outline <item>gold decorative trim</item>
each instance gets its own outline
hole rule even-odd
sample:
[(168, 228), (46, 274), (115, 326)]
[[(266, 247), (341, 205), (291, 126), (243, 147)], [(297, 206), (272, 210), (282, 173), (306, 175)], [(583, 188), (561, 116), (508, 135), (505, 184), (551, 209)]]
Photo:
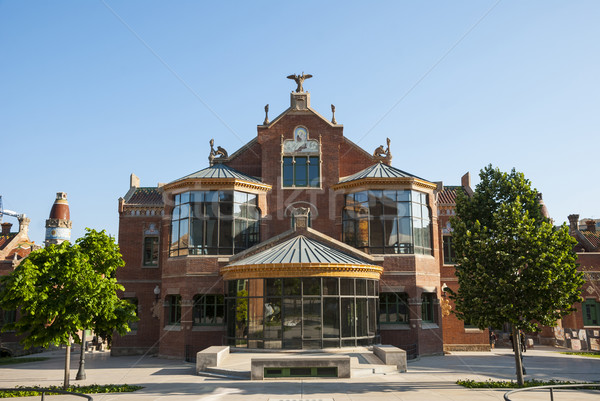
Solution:
[(331, 187), (335, 190), (346, 189), (351, 189), (363, 186), (370, 186), (368, 187), (379, 185), (388, 187), (391, 185), (407, 185), (413, 187), (419, 187), (433, 190), (437, 188), (436, 184), (423, 180), (409, 177), (395, 178), (368, 177), (336, 184)]
[(282, 263), (275, 264), (239, 265), (222, 268), (220, 273), (224, 280), (267, 278), (315, 277), (348, 277), (374, 279), (379, 280), (383, 271), (382, 267), (374, 265), (327, 264), (317, 263)]
[(260, 192), (267, 192), (272, 189), (272, 185), (252, 182), (241, 180), (234, 178), (217, 179), (207, 178), (197, 179), (199, 178), (192, 178), (167, 184), (163, 187), (165, 191), (169, 190), (174, 190), (182, 188), (188, 188), (192, 189), (199, 186), (203, 188), (212, 189), (216, 188), (221, 189), (248, 189)]

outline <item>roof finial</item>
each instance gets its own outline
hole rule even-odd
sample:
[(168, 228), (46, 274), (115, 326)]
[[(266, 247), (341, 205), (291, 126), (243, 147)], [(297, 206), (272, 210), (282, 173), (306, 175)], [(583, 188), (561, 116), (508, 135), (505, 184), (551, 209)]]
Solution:
[(265, 118), (263, 124), (264, 125), (268, 125), (269, 123), (268, 114), (269, 108), (269, 104), (266, 104), (264, 108), (265, 112)]
[(310, 74), (304, 74), (304, 71), (301, 75), (297, 75), (295, 74), (287, 76), (288, 79), (294, 79), (297, 84), (297, 88), (295, 92), (297, 93), (304, 92), (303, 85), (304, 80), (307, 79), (311, 78), (313, 76)]
[(335, 105), (331, 104), (332, 116), (332, 118), (331, 123), (333, 124), (337, 124), (335, 117)]

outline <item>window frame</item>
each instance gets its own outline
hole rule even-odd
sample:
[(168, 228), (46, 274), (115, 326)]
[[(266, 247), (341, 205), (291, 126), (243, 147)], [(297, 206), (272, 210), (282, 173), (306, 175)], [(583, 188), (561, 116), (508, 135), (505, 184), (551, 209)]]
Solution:
[(429, 194), (409, 189), (369, 189), (344, 194), (344, 205), (342, 211), (342, 241), (347, 244), (356, 248), (372, 254), (417, 254), (433, 256), (432, 234), (432, 216), (431, 209), (428, 204)]
[[(593, 298), (587, 298), (582, 304), (582, 313), (583, 323), (584, 327), (596, 327), (600, 326), (600, 302)], [(595, 321), (592, 317), (592, 315), (595, 315)]]
[[(283, 189), (303, 188), (308, 189), (320, 189), (322, 180), (321, 173), (321, 160), (320, 155), (309, 154), (305, 155), (295, 154), (286, 154), (282, 156), (281, 166), (281, 181)], [(300, 180), (298, 177), (301, 166), (305, 169), (306, 184), (299, 185), (298, 181)], [(299, 160), (306, 161), (302, 165), (297, 162)], [(292, 177), (288, 177), (290, 173)]]
[[(143, 253), (142, 266), (147, 267), (158, 267), (159, 263), (159, 257), (160, 252), (159, 241), (159, 236), (144, 236), (143, 249)], [(149, 250), (150, 254), (150, 260), (149, 262), (147, 256)], [(152, 241), (148, 244), (148, 239)]]
[(423, 323), (437, 323), (435, 306), (436, 294), (431, 292), (423, 292), (421, 295), (421, 319)]
[[(381, 292), (379, 295), (379, 315), (378, 313), (379, 324), (384, 325), (398, 324), (405, 325), (409, 325), (410, 315), (410, 311), (408, 299), (408, 294), (404, 292)], [(396, 314), (396, 320), (392, 321), (389, 318), (390, 314)], [(382, 314), (386, 316), (386, 320), (382, 322), (381, 318)], [(394, 312), (390, 312), (390, 305), (396, 311)], [(403, 316), (403, 321), (399, 318)], [(402, 309), (406, 312), (401, 313)]]
[(456, 265), (456, 256), (453, 243), (453, 239), (452, 235), (443, 235), (442, 238), (443, 248), (442, 246), (443, 254), (443, 265)]
[[(192, 326), (225, 326), (225, 299), (223, 294), (196, 294), (193, 299)], [(212, 306), (212, 316), (207, 316), (207, 309)], [(201, 321), (204, 319), (208, 319), (209, 317), (212, 322)], [(206, 302), (210, 300), (212, 302)], [(220, 315), (218, 314), (220, 309)], [(218, 321), (219, 317), (221, 321)]]
[[(261, 213), (258, 204), (258, 194), (234, 190), (201, 190), (184, 192), (174, 196), (174, 207), (171, 214), (171, 220), (169, 250), (169, 257), (193, 255), (232, 255), (247, 249), (260, 242), (260, 227)], [(187, 242), (182, 242), (183, 237), (187, 238)]]
[(181, 307), (182, 304), (181, 299), (181, 295), (175, 294), (167, 295), (165, 302), (165, 306), (169, 307), (168, 308), (168, 319), (165, 320), (166, 325), (181, 325), (181, 320), (182, 316)]

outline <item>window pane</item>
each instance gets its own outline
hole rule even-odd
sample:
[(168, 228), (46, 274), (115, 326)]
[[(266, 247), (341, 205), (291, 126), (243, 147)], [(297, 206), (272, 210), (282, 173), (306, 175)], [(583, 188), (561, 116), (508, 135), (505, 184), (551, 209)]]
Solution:
[(181, 194), (181, 204), (184, 204), (189, 202), (190, 200), (190, 196), (189, 192), (186, 192)]
[(339, 338), (340, 333), (339, 310), (339, 298), (323, 298), (323, 338)]
[(203, 231), (204, 227), (204, 220), (194, 218), (192, 221), (192, 234), (190, 240), (190, 248), (195, 248), (200, 249), (203, 247), (204, 233)]
[(354, 279), (340, 278), (340, 283), (341, 295), (354, 295)]
[(233, 243), (232, 239), (233, 229), (233, 220), (221, 218), (219, 226), (219, 246), (221, 254), (232, 254), (232, 247)]
[(421, 218), (422, 216), (421, 209), (421, 205), (413, 202), (412, 205), (412, 216), (416, 218)]
[(310, 186), (313, 187), (319, 187), (320, 185), (320, 165), (319, 158), (317, 157), (310, 157), (309, 160), (310, 161), (309, 168), (309, 178)]
[(300, 279), (298, 278), (287, 278), (283, 280), (283, 290), (284, 295), (300, 295), (300, 290), (301, 286)]
[(172, 212), (172, 219), (174, 220), (178, 220), (180, 217), (180, 206), (175, 206)]
[(282, 292), (281, 285), (282, 287), (282, 279), (266, 279), (266, 283), (267, 295), (270, 296), (281, 296)]
[(180, 249), (185, 248), (187, 249), (189, 244), (189, 237), (188, 233), (189, 229), (189, 224), (188, 219), (184, 219), (179, 221), (179, 247)]
[(247, 222), (244, 220), (235, 220), (235, 242), (234, 247), (235, 245), (236, 250), (247, 249)]
[(147, 266), (153, 266), (158, 264), (158, 237), (146, 237), (144, 240), (144, 259), (143, 264)]
[(264, 339), (269, 339), (271, 340), (276, 339), (281, 340), (282, 336), (281, 302), (281, 298), (267, 298), (264, 307)]
[(303, 298), (303, 339), (321, 339), (321, 302), (320, 298), (317, 297), (313, 298)]
[(295, 157), (295, 164), (294, 168), (295, 174), (295, 185), (304, 187), (308, 185), (307, 159), (306, 157)]
[(190, 194), (190, 202), (193, 203), (200, 203), (204, 201), (204, 192), (206, 191), (191, 191)]
[(302, 281), (303, 291), (303, 295), (320, 295), (321, 278), (303, 278)]
[(233, 191), (219, 191), (219, 201), (222, 202), (231, 203), (233, 200)]
[(356, 282), (356, 295), (360, 295), (364, 296), (367, 295), (366, 284), (367, 284), (365, 279), (357, 279)]
[(338, 288), (338, 279), (336, 278), (323, 278), (323, 295), (339, 295)]
[(355, 337), (355, 328), (356, 318), (355, 311), (354, 298), (341, 298), (341, 309), (342, 317), (341, 321), (342, 327), (342, 337)]
[(293, 186), (294, 182), (293, 175), (293, 158), (291, 157), (284, 157), (283, 160), (283, 185), (284, 187), (288, 187)]
[(189, 205), (187, 204), (185, 204), (180, 206), (180, 218), (187, 218), (189, 215)]
[(355, 320), (357, 325), (356, 329), (357, 333), (356, 332), (357, 337), (367, 336), (368, 332), (367, 330), (368, 324), (367, 302), (367, 298), (356, 298), (356, 318)]
[(368, 202), (368, 193), (365, 191), (361, 191), (363, 192), (358, 192), (354, 194), (355, 200), (358, 203)]
[(172, 222), (171, 237), (171, 250), (178, 249), (179, 241), (179, 220), (178, 222), (177, 220)]
[(215, 249), (218, 245), (218, 231), (217, 220), (212, 220), (212, 219), (206, 221), (206, 247), (215, 247)]

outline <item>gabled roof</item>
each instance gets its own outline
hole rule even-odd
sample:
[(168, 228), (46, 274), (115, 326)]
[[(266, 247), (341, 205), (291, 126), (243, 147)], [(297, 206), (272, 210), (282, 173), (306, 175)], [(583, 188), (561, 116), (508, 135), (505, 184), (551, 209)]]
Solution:
[(599, 232), (585, 231), (580, 231), (580, 233), (584, 238), (588, 240), (591, 245), (596, 249), (600, 247), (600, 234)]
[(156, 187), (140, 187), (135, 189), (132, 193), (125, 197), (125, 203), (128, 205), (163, 205), (163, 198), (162, 193), (160, 189)]
[(170, 182), (173, 183), (188, 179), (234, 179), (259, 184), (263, 184), (260, 180), (245, 174), (226, 165), (217, 163), (212, 166)]
[(342, 265), (356, 265), (363, 266), (371, 264), (342, 252), (303, 235), (298, 235), (284, 242), (266, 250), (229, 264), (227, 267), (252, 265), (287, 264), (314, 264), (321, 265), (325, 264)]
[(7, 235), (0, 235), (0, 250), (4, 249), (17, 234), (18, 233), (11, 233)]
[(466, 192), (462, 186), (444, 186), (442, 190), (438, 194), (438, 205), (446, 204), (447, 205), (453, 205), (456, 203), (457, 191), (463, 191), (466, 195)]
[(362, 179), (369, 178), (416, 178), (421, 180), (428, 181), (419, 177), (396, 168), (383, 163), (379, 162), (365, 169), (347, 177), (342, 178), (338, 184), (345, 183)]

